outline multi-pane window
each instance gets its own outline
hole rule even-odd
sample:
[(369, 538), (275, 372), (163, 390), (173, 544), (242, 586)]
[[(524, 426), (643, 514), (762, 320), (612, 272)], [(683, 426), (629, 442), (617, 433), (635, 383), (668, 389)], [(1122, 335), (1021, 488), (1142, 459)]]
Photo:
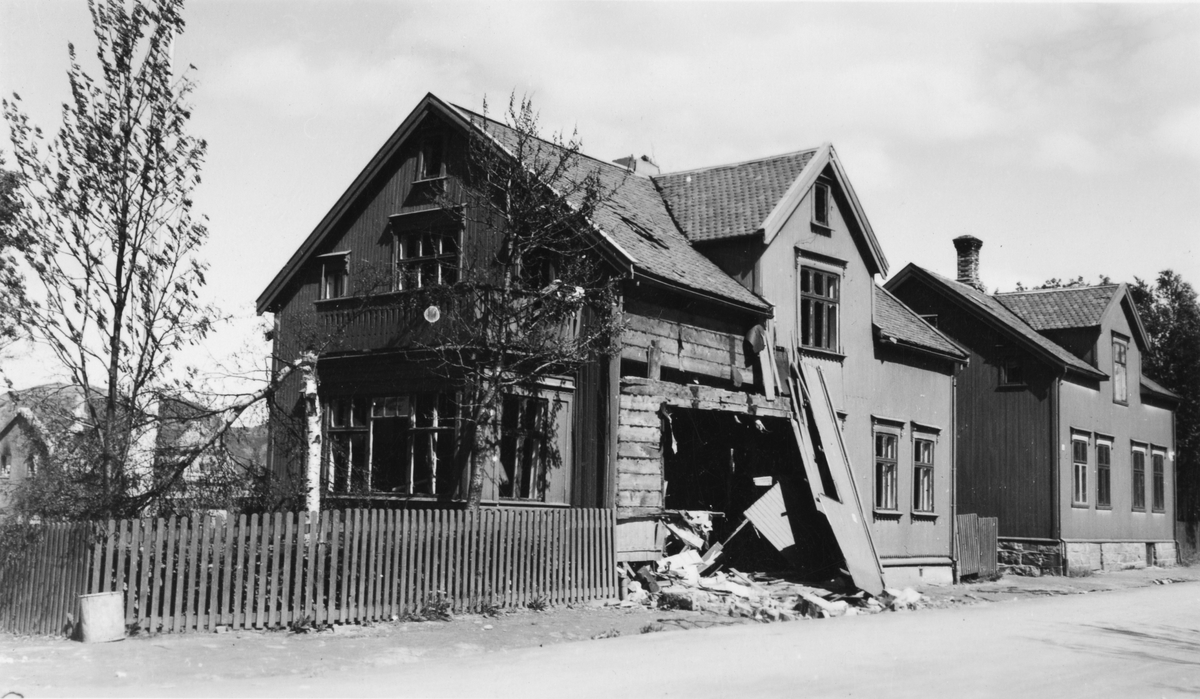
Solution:
[(341, 493), (369, 492), (411, 495), (451, 495), (456, 484), (458, 472), (454, 464), (456, 413), (452, 397), (444, 393), (419, 393), (391, 397), (338, 399), (329, 402), (327, 427), (330, 458), (326, 485), (331, 491)]
[(914, 470), (913, 493), (913, 511), (918, 512), (934, 512), (934, 442), (928, 439), (916, 438), (914, 443), (913, 466)]
[(445, 176), (445, 160), (444, 155), (445, 149), (444, 140), (437, 136), (432, 136), (425, 139), (422, 143), (419, 156), (418, 173), (418, 179), (422, 180), (439, 178)]
[(502, 433), (500, 459), (502, 468), (499, 477), (499, 497), (511, 499), (543, 500), (544, 496), (548, 452), (547, 433), (549, 421), (547, 399), (529, 396), (509, 395), (504, 398), (502, 410)]
[(1158, 450), (1154, 450), (1151, 455), (1152, 465), (1152, 507), (1154, 511), (1159, 512), (1165, 511), (1165, 453)]
[(346, 296), (348, 292), (348, 255), (343, 253), (335, 253), (327, 255), (323, 255), (319, 257), (321, 261), (321, 276), (320, 299), (334, 299)]
[(5, 445), (2, 451), (0, 451), (0, 478), (9, 478), (11, 475), (11, 468), (12, 454), (9, 446)]
[(395, 283), (396, 290), (405, 290), (433, 286), (455, 284), (459, 279), (459, 253), (458, 234), (450, 230), (399, 231), (395, 236), (393, 246), (393, 258), (396, 270)]
[(1144, 447), (1135, 446), (1132, 451), (1132, 509), (1137, 510), (1145, 510), (1146, 481), (1145, 466), (1146, 451)]
[(819, 183), (813, 187), (813, 211), (812, 222), (824, 227), (829, 227), (830, 223), (830, 189), (828, 185)]
[(362, 492), (368, 490), (367, 467), (370, 445), (369, 426), (366, 411), (366, 403), (363, 399), (346, 398), (329, 401), (326, 408), (327, 440), (329, 453), (326, 480), (327, 488), (335, 492)]
[(1096, 447), (1097, 467), (1096, 491), (1097, 495), (1096, 501), (1097, 507), (1104, 508), (1111, 507), (1111, 442), (1097, 441)]
[(838, 275), (808, 267), (801, 267), (800, 274), (801, 308), (801, 342), (803, 346), (836, 351), (839, 347), (838, 338), (839, 312), (839, 293), (840, 279)]
[(897, 449), (899, 438), (897, 434), (889, 432), (875, 431), (875, 508), (881, 510), (896, 510), (898, 489), (897, 478)]
[(1127, 378), (1127, 356), (1128, 346), (1127, 341), (1114, 337), (1112, 345), (1113, 368), (1112, 372), (1113, 394), (1113, 401), (1121, 404), (1128, 403)]
[(1080, 505), (1086, 505), (1088, 501), (1088, 455), (1089, 439), (1084, 436), (1074, 436), (1072, 440), (1073, 468), (1073, 504)]

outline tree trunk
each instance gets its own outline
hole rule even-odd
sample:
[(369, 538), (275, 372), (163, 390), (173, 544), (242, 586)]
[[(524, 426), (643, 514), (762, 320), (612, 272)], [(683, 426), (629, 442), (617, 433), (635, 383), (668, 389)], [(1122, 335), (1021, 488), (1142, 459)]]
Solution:
[(309, 353), (304, 356), (301, 368), (306, 424), (305, 489), (305, 507), (308, 512), (320, 511), (320, 481), (322, 450), (322, 423), (321, 406), (318, 394), (318, 382), (315, 354)]

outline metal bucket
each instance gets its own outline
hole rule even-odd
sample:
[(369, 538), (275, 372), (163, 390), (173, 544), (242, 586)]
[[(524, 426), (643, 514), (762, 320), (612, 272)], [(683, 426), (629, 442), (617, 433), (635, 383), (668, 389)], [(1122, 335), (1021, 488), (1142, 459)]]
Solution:
[(125, 637), (123, 592), (106, 592), (80, 596), (80, 630), (81, 640), (86, 643), (97, 643), (121, 640)]

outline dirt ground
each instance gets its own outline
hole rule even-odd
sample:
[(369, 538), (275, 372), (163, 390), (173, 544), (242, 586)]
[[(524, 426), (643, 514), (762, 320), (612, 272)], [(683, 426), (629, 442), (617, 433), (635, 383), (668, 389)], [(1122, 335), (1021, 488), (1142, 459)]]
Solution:
[[(499, 654), (526, 648), (649, 633), (667, 633), (759, 622), (699, 612), (652, 610), (639, 606), (591, 605), (577, 608), (563, 607), (541, 611), (523, 610), (491, 617), (464, 614), (449, 621), (381, 623), (367, 626), (344, 626), (321, 632), (297, 633), (282, 631), (142, 635), (107, 644), (83, 644), (62, 639), (0, 636), (0, 694), (11, 691), (27, 697), (76, 694), (121, 696), (123, 688), (137, 687), (140, 694), (157, 688), (167, 695), (174, 688), (209, 686), (218, 694), (221, 681), (248, 680), (269, 689), (273, 678), (299, 674), (316, 679), (327, 674), (398, 666), (430, 659)], [(991, 604), (1046, 596), (1087, 594), (1149, 586), (1200, 581), (1200, 567), (1134, 570), (1076, 578), (1024, 578), (1007, 576), (992, 582), (925, 588), (918, 609)], [(838, 624), (837, 619), (788, 622)]]

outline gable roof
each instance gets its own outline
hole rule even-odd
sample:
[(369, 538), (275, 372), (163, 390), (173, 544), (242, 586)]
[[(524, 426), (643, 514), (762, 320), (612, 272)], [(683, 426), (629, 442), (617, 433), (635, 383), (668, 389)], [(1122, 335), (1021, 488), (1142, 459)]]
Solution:
[(1145, 330), (1136, 312), (1136, 308), (1126, 284), (1108, 284), (1094, 286), (998, 293), (994, 297), (1038, 331), (1099, 327), (1113, 303), (1128, 303), (1126, 310), (1130, 317), (1130, 325), (1140, 347), (1146, 347)]
[(653, 178), (679, 226), (693, 243), (762, 234), (764, 242), (770, 243), (794, 213), (819, 176), (828, 168), (848, 203), (852, 235), (860, 236), (865, 249), (868, 269), (873, 273), (887, 274), (888, 262), (832, 144), (826, 143), (817, 148), (730, 165), (722, 165), (657, 176)]
[(763, 223), (817, 152), (816, 148), (738, 163), (665, 174), (653, 178), (678, 226), (691, 241), (698, 242), (754, 235), (761, 232)]
[[(759, 311), (766, 311), (771, 305), (740, 284), (694, 248), (676, 226), (651, 180), (632, 175), (626, 168), (580, 154), (567, 178), (581, 178), (593, 171), (599, 175), (602, 187), (613, 194), (600, 203), (592, 218), (593, 225), (620, 250), (635, 269), (665, 282), (746, 306)], [(510, 153), (517, 138), (516, 132), (505, 124), (460, 107), (454, 106), (475, 126), (482, 129)], [(557, 148), (553, 144), (543, 141), (547, 148)], [(574, 206), (581, 202), (569, 201)]]
[(882, 339), (966, 361), (969, 355), (966, 351), (927, 322), (905, 305), (889, 291), (874, 284), (874, 295), (873, 322), (880, 332)]
[[(691, 291), (765, 315), (770, 315), (771, 305), (741, 285), (693, 248), (676, 227), (652, 182), (644, 178), (631, 176), (625, 168), (581, 155), (575, 167), (579, 177), (589, 168), (596, 168), (607, 188), (616, 188), (613, 197), (598, 209), (592, 222), (598, 233), (634, 270), (650, 280)], [(433, 112), (461, 130), (485, 133), (501, 148), (509, 152), (515, 133), (505, 125), (427, 94), (372, 158), (257, 299), (258, 313), (271, 310), (304, 263), (333, 231), (342, 217), (363, 197), (368, 196), (370, 184), (385, 173), (386, 166), (427, 113)]]
[(1053, 341), (1045, 337), (1020, 317), (995, 298), (965, 284), (951, 280), (911, 263), (884, 285), (889, 291), (896, 288), (910, 278), (915, 277), (954, 300), (961, 306), (1042, 358), (1075, 373), (1091, 378), (1103, 379), (1107, 376)]
[(1023, 292), (996, 293), (994, 297), (1038, 331), (1099, 326), (1118, 285), (1113, 285), (1036, 290)]

